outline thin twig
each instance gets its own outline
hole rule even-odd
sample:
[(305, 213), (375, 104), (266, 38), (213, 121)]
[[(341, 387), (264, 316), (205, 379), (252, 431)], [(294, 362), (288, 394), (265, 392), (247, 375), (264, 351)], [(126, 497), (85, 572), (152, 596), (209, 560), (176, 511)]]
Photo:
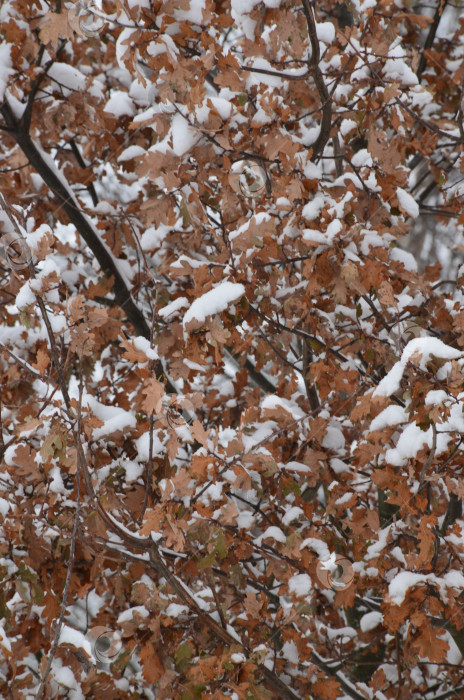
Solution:
[[(44, 690), (46, 682), (51, 670), (52, 663), (58, 647), (67, 607), (70, 584), (75, 555), (76, 544), (78, 527), (81, 509), (81, 492), (80, 485), (81, 471), (78, 459), (77, 477), (76, 480), (76, 490), (77, 494), (76, 509), (71, 539), (70, 551), (68, 563), (60, 615), (56, 629), (55, 638), (49, 654), (48, 662), (42, 679), (36, 694), (36, 700), (40, 700)], [(83, 388), (82, 377), (81, 375), (79, 387), (79, 397), (77, 427), (78, 434), (80, 434), (81, 424), (81, 415)]]

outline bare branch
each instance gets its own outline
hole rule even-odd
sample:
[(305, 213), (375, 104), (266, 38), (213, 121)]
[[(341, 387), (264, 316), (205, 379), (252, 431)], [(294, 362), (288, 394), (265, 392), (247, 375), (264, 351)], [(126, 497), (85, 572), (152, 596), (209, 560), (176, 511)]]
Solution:
[(447, 4), (448, 4), (448, 0), (437, 0), (437, 6), (432, 23), (429, 30), (420, 58), (416, 74), (420, 82), (424, 70), (426, 65), (426, 51), (432, 47), (438, 28), (440, 22)]
[(332, 113), (332, 100), (329, 94), (319, 67), (320, 56), (319, 43), (313, 11), (308, 0), (302, 0), (303, 7), (307, 23), (310, 42), (311, 44), (311, 55), (308, 61), (308, 71), (313, 73), (314, 81), (319, 94), (322, 110), (322, 118), (319, 136), (314, 144), (311, 145), (313, 159), (322, 152), (330, 136)]

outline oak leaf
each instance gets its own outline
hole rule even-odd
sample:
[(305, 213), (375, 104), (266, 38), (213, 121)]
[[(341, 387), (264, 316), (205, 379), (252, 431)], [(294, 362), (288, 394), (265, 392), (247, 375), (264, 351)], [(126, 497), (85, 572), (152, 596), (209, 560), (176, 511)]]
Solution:
[(60, 36), (63, 39), (72, 39), (74, 35), (72, 28), (69, 24), (68, 19), (68, 15), (66, 11), (62, 11), (61, 13), (48, 12), (45, 16), (39, 32), (40, 39), (43, 44), (46, 45), (50, 43), (54, 46), (58, 45)]
[[(146, 381), (143, 393), (147, 395), (142, 404), (143, 410), (150, 414), (153, 412), (158, 414), (161, 410), (162, 406), (162, 400), (165, 393), (164, 386), (154, 378), (151, 378)], [(146, 362), (146, 356), (142, 353), (144, 357)]]
[(48, 353), (40, 349), (37, 352), (37, 362), (32, 364), (32, 367), (40, 372), (41, 376), (44, 376), (46, 368), (47, 368), (50, 362), (50, 357)]

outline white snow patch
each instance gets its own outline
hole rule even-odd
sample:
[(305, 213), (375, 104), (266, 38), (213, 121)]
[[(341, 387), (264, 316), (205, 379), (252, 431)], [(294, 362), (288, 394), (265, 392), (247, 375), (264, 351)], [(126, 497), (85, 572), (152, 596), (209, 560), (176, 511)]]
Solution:
[(404, 211), (411, 217), (416, 218), (419, 216), (419, 207), (417, 203), (413, 197), (405, 190), (399, 187), (398, 187), (396, 192), (400, 207)]
[(414, 256), (410, 253), (398, 247), (395, 247), (390, 250), (390, 259), (403, 263), (406, 270), (411, 271), (417, 271), (417, 262)]
[(282, 465), (283, 469), (293, 472), (302, 473), (311, 473), (311, 468), (307, 465), (298, 462), (292, 461)]
[(60, 470), (60, 469), (57, 465), (50, 470), (49, 475), (52, 479), (49, 485), (50, 490), (55, 493), (60, 493), (65, 494), (66, 492)]
[(313, 221), (318, 217), (325, 205), (325, 197), (321, 194), (317, 194), (312, 201), (308, 202), (304, 207), (302, 211), (302, 216), (308, 221)]
[(161, 317), (166, 318), (174, 314), (182, 308), (188, 305), (189, 302), (187, 297), (181, 297), (177, 298), (171, 302), (161, 309), (160, 309), (158, 313)]
[(125, 431), (136, 426), (136, 417), (130, 412), (119, 407), (104, 405), (92, 396), (87, 394), (83, 397), (82, 405), (90, 408), (92, 413), (100, 420), (104, 421), (104, 425), (98, 428), (94, 428), (92, 436), (93, 440), (98, 440), (103, 437), (107, 436), (119, 431)]
[(391, 464), (396, 466), (400, 466), (404, 464), (406, 460), (415, 457), (418, 452), (426, 445), (431, 448), (433, 440), (433, 432), (431, 426), (425, 433), (416, 423), (410, 423), (405, 428), (399, 438), (395, 447), (386, 451), (385, 456), (386, 461)]
[(4, 95), (8, 81), (10, 77), (14, 72), (12, 67), (11, 52), (12, 44), (2, 42), (0, 45), (0, 101), (3, 101)]
[(330, 22), (325, 22), (316, 24), (316, 32), (318, 39), (328, 45), (330, 45), (334, 41), (335, 37), (335, 29), (334, 25)]
[(262, 409), (271, 409), (283, 408), (287, 410), (295, 419), (299, 419), (304, 417), (304, 412), (293, 402), (285, 398), (274, 395), (268, 394), (262, 401), (261, 405)]
[(136, 145), (132, 145), (127, 148), (120, 154), (118, 158), (118, 162), (124, 162), (143, 155), (146, 153), (145, 149), (141, 147)]
[(181, 114), (177, 114), (172, 118), (170, 134), (172, 138), (173, 150), (176, 155), (181, 156), (192, 148), (196, 143), (200, 137), (200, 134), (190, 126), (188, 121)]
[(351, 119), (344, 119), (341, 123), (340, 128), (340, 132), (343, 137), (344, 137), (349, 133), (358, 127), (357, 122)]
[(165, 615), (169, 617), (178, 617), (183, 614), (187, 614), (189, 611), (188, 606), (172, 603), (166, 608)]
[(187, 21), (193, 24), (201, 25), (203, 22), (203, 11), (206, 6), (206, 0), (190, 0), (190, 3), (188, 9), (183, 9), (175, 8), (175, 19), (183, 22)]
[(255, 539), (256, 544), (260, 544), (263, 539), (272, 538), (276, 541), (285, 544), (286, 542), (286, 537), (284, 533), (283, 533), (281, 529), (275, 526), (270, 526), (262, 535)]
[(404, 408), (398, 405), (391, 405), (386, 408), (372, 420), (369, 431), (375, 431), (382, 430), (387, 427), (396, 425), (407, 422), (408, 417)]
[(299, 657), (297, 648), (295, 642), (292, 640), (288, 640), (283, 646), (281, 652), (283, 657), (288, 661), (296, 665), (299, 663)]
[(355, 167), (373, 167), (373, 162), (372, 157), (367, 149), (361, 149), (355, 153), (352, 158), (352, 162)]
[(321, 561), (327, 561), (331, 559), (331, 554), (326, 543), (321, 540), (314, 538), (306, 538), (300, 546), (300, 551), (306, 547), (307, 547), (313, 550), (318, 556)]
[(451, 570), (442, 577), (439, 577), (434, 574), (420, 574), (408, 571), (404, 571), (397, 574), (392, 580), (389, 585), (389, 596), (392, 602), (397, 605), (401, 605), (406, 597), (408, 589), (420, 583), (426, 582), (433, 583), (439, 588), (446, 601), (447, 588), (453, 588), (458, 590), (464, 588), (464, 575), (459, 571), (455, 570)]
[(119, 623), (135, 620), (134, 612), (138, 613), (141, 617), (145, 618), (149, 616), (150, 613), (144, 605), (138, 605), (140, 606), (135, 606), (124, 611), (119, 614), (117, 621)]
[(403, 350), (401, 360), (397, 362), (387, 374), (379, 383), (372, 396), (389, 396), (398, 390), (407, 363), (412, 360), (414, 355), (420, 355), (419, 367), (424, 370), (432, 355), (438, 358), (451, 360), (461, 358), (463, 355), (462, 351), (453, 348), (437, 338), (431, 337), (417, 338), (410, 341)]
[(83, 648), (88, 654), (91, 658), (93, 656), (92, 651), (91, 643), (82, 632), (76, 629), (70, 627), (65, 624), (62, 628), (59, 641), (60, 644), (67, 643), (72, 645), (78, 648)]
[(1, 648), (5, 649), (11, 653), (12, 651), (11, 642), (7, 636), (4, 629), (3, 624), (0, 627), (0, 648)]
[(76, 68), (66, 63), (57, 62), (52, 64), (52, 65), (48, 71), (48, 77), (60, 84), (62, 86), (64, 95), (68, 96), (73, 92), (80, 90), (84, 90), (86, 85), (86, 77)]
[(110, 98), (107, 102), (103, 111), (112, 114), (117, 118), (127, 115), (132, 117), (135, 113), (135, 108), (132, 100), (126, 92), (122, 91), (113, 91)]
[(299, 519), (300, 515), (304, 515), (304, 511), (299, 507), (293, 506), (287, 511), (282, 519), (282, 523), (287, 527), (292, 521)]
[(376, 628), (380, 624), (382, 623), (383, 619), (383, 615), (381, 612), (373, 611), (366, 614), (361, 618), (360, 623), (360, 627), (362, 632), (366, 632)]
[(156, 350), (150, 346), (150, 341), (142, 336), (138, 336), (133, 339), (133, 343), (134, 347), (144, 353), (149, 360), (156, 360), (160, 358)]
[(312, 582), (310, 576), (307, 574), (297, 574), (289, 579), (288, 583), (289, 591), (296, 594), (296, 596), (301, 597), (305, 596), (309, 594), (312, 588)]
[(416, 75), (406, 63), (404, 59), (407, 58), (406, 54), (399, 44), (389, 49), (389, 57), (386, 62), (383, 71), (386, 78), (392, 82), (396, 82), (406, 86), (413, 86), (418, 85), (418, 79)]
[(239, 283), (233, 283), (228, 281), (224, 281), (205, 294), (195, 300), (185, 314), (183, 319), (184, 335), (187, 326), (193, 319), (203, 324), (207, 317), (221, 312), (227, 309), (229, 305), (242, 297), (245, 293), (245, 289), (243, 285)]
[(322, 440), (322, 446), (328, 449), (336, 450), (340, 450), (344, 447), (345, 443), (345, 439), (343, 433), (340, 428), (336, 426), (331, 425), (326, 428), (326, 432)]

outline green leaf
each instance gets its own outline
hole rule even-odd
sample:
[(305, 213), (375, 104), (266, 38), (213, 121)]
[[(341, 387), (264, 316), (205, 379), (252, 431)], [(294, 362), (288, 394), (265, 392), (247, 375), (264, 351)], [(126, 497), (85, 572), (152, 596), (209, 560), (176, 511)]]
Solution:
[(21, 598), (24, 602), (29, 603), (31, 602), (31, 599), (29, 587), (24, 581), (20, 580), (16, 580), (16, 590), (19, 594)]
[(271, 460), (265, 462), (265, 468), (263, 471), (264, 476), (267, 478), (271, 478), (278, 470), (278, 468), (276, 463), (273, 459), (269, 459)]
[(181, 697), (181, 700), (201, 700), (205, 687), (202, 683), (201, 685), (192, 686), (192, 687), (184, 692)]
[(34, 604), (38, 605), (42, 605), (44, 598), (44, 593), (43, 588), (39, 583), (33, 582), (31, 586), (31, 599)]
[(182, 216), (183, 222), (183, 227), (186, 228), (190, 225), (192, 221), (191, 218), (185, 199), (182, 199), (182, 202), (179, 208), (180, 215)]
[(6, 596), (4, 590), (3, 591), (0, 587), (0, 619), (4, 618), (8, 620), (10, 618), (11, 614), (9, 607), (7, 607), (7, 601)]
[(202, 570), (212, 566), (214, 564), (215, 560), (215, 553), (214, 551), (209, 554), (200, 560), (197, 565), (200, 570)]
[(215, 551), (220, 559), (224, 559), (227, 555), (228, 550), (227, 549), (226, 543), (223, 531), (219, 530), (216, 535), (216, 540)]
[(182, 673), (188, 665), (189, 660), (193, 657), (193, 648), (189, 642), (183, 642), (178, 648), (175, 653), (175, 660), (176, 668)]
[(37, 574), (36, 574), (26, 567), (26, 566), (22, 560), (19, 564), (17, 573), (16, 574), (17, 578), (23, 581), (34, 582), (37, 578)]

